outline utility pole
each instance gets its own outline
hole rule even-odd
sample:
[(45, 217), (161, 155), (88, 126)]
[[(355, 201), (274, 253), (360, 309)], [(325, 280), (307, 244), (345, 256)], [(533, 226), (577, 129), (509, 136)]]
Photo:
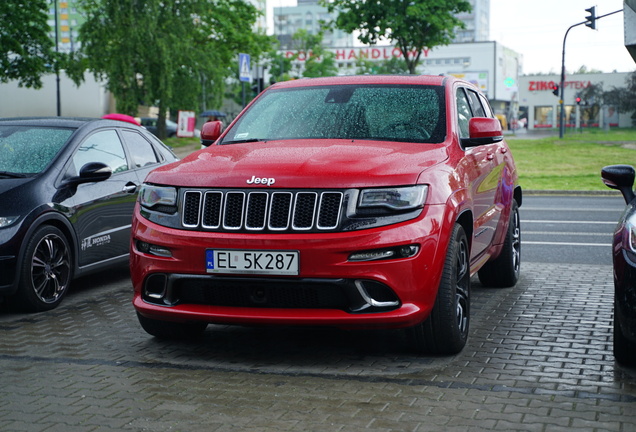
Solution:
[[(60, 117), (61, 115), (60, 86), (60, 76), (58, 60), (58, 56), (56, 55), (55, 62), (56, 84), (56, 100), (57, 116)], [(55, 51), (57, 55), (58, 51), (59, 53), (58, 22), (58, 0), (54, 0), (54, 10), (55, 18), (54, 16), (55, 30)]]
[(559, 91), (560, 89), (560, 98), (559, 102), (560, 108), (559, 137), (563, 139), (565, 127), (564, 123), (565, 119), (564, 90), (565, 86), (565, 53), (566, 39), (569, 31), (573, 28), (584, 24), (592, 29), (596, 29), (596, 21), (600, 19), (623, 11), (623, 9), (619, 10), (600, 16), (596, 16), (596, 7), (594, 6), (584, 10), (589, 13), (585, 21), (575, 24), (569, 27), (565, 34), (563, 41), (562, 56), (561, 73)]

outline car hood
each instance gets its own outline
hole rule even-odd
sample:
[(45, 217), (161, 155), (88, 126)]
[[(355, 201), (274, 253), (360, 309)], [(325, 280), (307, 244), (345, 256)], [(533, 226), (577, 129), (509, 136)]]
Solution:
[(150, 173), (146, 180), (151, 183), (192, 187), (239, 187), (254, 186), (261, 187), (274, 186), (278, 188), (328, 188), (361, 187), (415, 184), (422, 171), (447, 159), (447, 150), (443, 144), (402, 143), (353, 140), (315, 140), (287, 141), (252, 142), (244, 144), (216, 145), (194, 153), (180, 161), (157, 169)]
[(34, 179), (31, 177), (27, 177), (25, 178), (0, 178), (0, 196), (5, 199), (5, 195), (11, 191), (15, 190), (28, 183)]

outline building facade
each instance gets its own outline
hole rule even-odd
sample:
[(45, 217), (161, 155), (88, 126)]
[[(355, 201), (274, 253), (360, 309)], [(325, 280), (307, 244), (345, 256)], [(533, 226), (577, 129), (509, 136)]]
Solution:
[(478, 42), (488, 41), (490, 38), (490, 0), (468, 0), (472, 8), (472, 12), (458, 14), (457, 17), (464, 23), (465, 28), (456, 30), (455, 43)]
[[(630, 73), (592, 73), (588, 74), (574, 74), (566, 76), (564, 88), (565, 128), (604, 127), (632, 127), (631, 113), (618, 113), (615, 106), (600, 105), (595, 101), (582, 100), (577, 103), (576, 99), (582, 90), (592, 85), (600, 85), (606, 91), (615, 88), (626, 88), (626, 81)], [(525, 127), (526, 123), (529, 130), (559, 128), (560, 110), (559, 97), (553, 94), (554, 85), (560, 83), (560, 74), (551, 75), (526, 75), (519, 78), (519, 118)]]
[(78, 32), (80, 25), (84, 22), (84, 18), (78, 11), (75, 0), (67, 0), (63, 1), (57, 0), (49, 0), (49, 16), (48, 23), (51, 28), (50, 36), (52, 40), (56, 41), (56, 33), (57, 31), (58, 51), (68, 53), (74, 51), (79, 47)]
[[(329, 13), (326, 7), (319, 5), (319, 0), (298, 0), (297, 6), (273, 7), (273, 30), (283, 49), (291, 48), (292, 35), (300, 29), (305, 29), (311, 34), (317, 34), (321, 28), (320, 21), (328, 22), (334, 20), (337, 15)], [(489, 40), (490, 26), (490, 0), (468, 0), (472, 8), (471, 12), (456, 15), (464, 24), (465, 28), (457, 30), (454, 42), (460, 43), (469, 42), (481, 42)], [(353, 35), (337, 29), (325, 33), (323, 40), (324, 45), (330, 47), (350, 47), (356, 44)]]
[[(298, 6), (276, 7), (273, 8), (274, 27), (273, 30), (283, 49), (288, 49), (292, 47), (292, 40), (293, 36), (298, 30), (302, 29), (306, 30), (309, 34), (317, 34), (321, 29), (321, 21), (328, 22), (335, 18), (335, 15), (329, 13), (326, 7), (319, 5), (317, 0), (298, 0)], [(333, 31), (325, 31), (323, 38), (323, 44), (326, 46), (338, 46), (349, 47), (354, 45), (354, 38), (352, 34), (343, 32), (342, 30), (336, 29)]]

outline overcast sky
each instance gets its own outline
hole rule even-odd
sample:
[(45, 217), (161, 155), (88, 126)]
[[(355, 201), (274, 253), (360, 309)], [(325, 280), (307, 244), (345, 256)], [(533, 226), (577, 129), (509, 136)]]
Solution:
[[(523, 73), (560, 72), (564, 34), (570, 26), (584, 21), (587, 15), (586, 8), (596, 5), (596, 15), (601, 16), (623, 8), (623, 0), (491, 0), (490, 32), (491, 38), (523, 55)], [(566, 70), (573, 71), (584, 65), (589, 69), (596, 69), (605, 72), (630, 72), (636, 70), (636, 64), (624, 47), (623, 14), (622, 12), (597, 20), (596, 31), (582, 25), (573, 28), (569, 31), (566, 42), (565, 61)]]
[[(490, 28), (490, 38), (523, 55), (523, 73), (560, 73), (563, 42), (564, 35), (570, 26), (585, 21), (587, 7), (596, 6), (596, 15), (601, 16), (623, 8), (623, 0), (490, 0), (491, 5)], [(593, 30), (583, 25), (575, 27), (568, 33), (566, 44), (565, 59), (566, 69), (570, 71), (578, 70), (582, 66), (604, 72), (630, 72), (636, 70), (636, 64), (624, 47), (623, 14), (620, 12), (597, 21), (597, 29)], [(296, 0), (268, 0), (268, 22), (273, 23), (272, 7), (293, 6), (297, 4)]]

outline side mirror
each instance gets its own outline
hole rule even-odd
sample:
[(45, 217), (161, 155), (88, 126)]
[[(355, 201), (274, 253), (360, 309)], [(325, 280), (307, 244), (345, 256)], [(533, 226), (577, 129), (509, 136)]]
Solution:
[(86, 164), (81, 168), (78, 177), (73, 177), (67, 180), (66, 183), (78, 184), (96, 182), (100, 182), (106, 180), (111, 177), (112, 173), (112, 169), (107, 165), (103, 163), (99, 162), (91, 162)]
[(470, 147), (499, 142), (503, 140), (503, 134), (501, 124), (498, 119), (494, 118), (480, 117), (474, 117), (469, 120), (469, 138), (462, 139), (462, 144), (466, 147)]
[(201, 130), (201, 142), (202, 146), (207, 147), (211, 145), (221, 136), (223, 125), (222, 121), (212, 121), (204, 124)]
[(627, 204), (629, 204), (636, 196), (634, 193), (633, 189), (635, 178), (635, 171), (633, 167), (629, 165), (612, 165), (602, 168), (601, 173), (602, 181), (610, 188), (619, 190), (622, 194)]

